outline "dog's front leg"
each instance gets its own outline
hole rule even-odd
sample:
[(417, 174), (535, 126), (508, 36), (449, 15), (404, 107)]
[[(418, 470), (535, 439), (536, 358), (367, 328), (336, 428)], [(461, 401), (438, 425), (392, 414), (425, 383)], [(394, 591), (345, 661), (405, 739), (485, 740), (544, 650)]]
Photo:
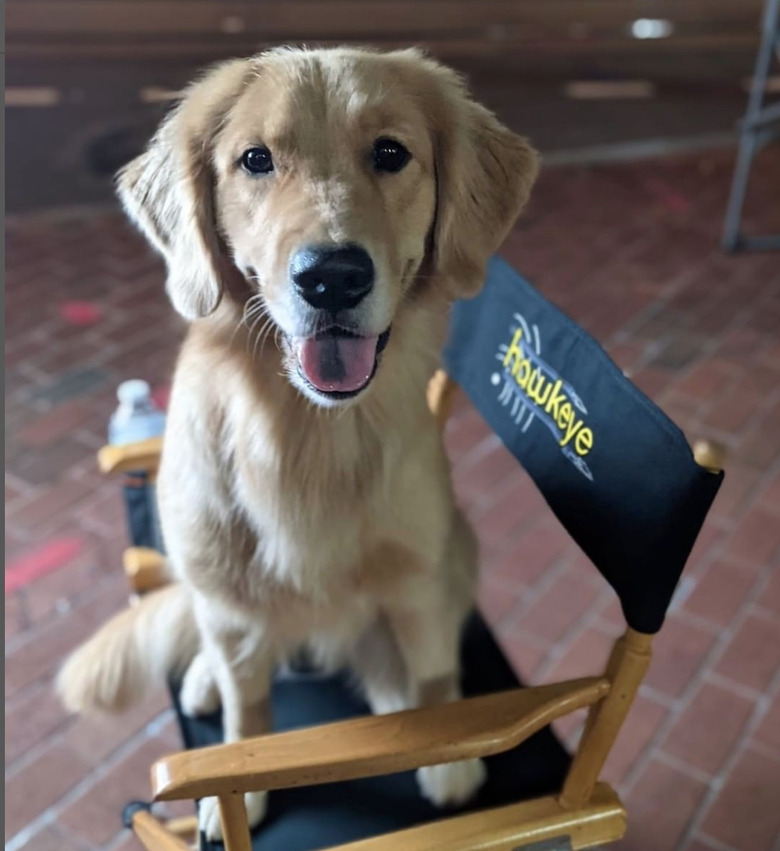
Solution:
[[(465, 613), (454, 605), (444, 589), (432, 584), (406, 599), (406, 604), (396, 603), (388, 612), (389, 621), (405, 664), (408, 677), (409, 700), (412, 706), (420, 707), (431, 706), (460, 699), (459, 656), (460, 635)], [(486, 771), (483, 762), (477, 758), (459, 762), (420, 768), (417, 773), (418, 782), (424, 795), (437, 806), (459, 805), (473, 796), (486, 779)]]
[[(234, 742), (269, 732), (271, 728), (270, 690), (273, 658), (261, 628), (234, 619), (225, 613), (216, 611), (212, 605), (196, 607), (206, 658), (212, 667), (222, 702), (224, 735), (224, 742)], [(222, 831), (216, 798), (205, 798), (199, 804), (199, 824), (209, 840), (222, 840)], [(267, 792), (252, 792), (244, 794), (250, 827), (256, 826), (265, 815), (267, 804)]]

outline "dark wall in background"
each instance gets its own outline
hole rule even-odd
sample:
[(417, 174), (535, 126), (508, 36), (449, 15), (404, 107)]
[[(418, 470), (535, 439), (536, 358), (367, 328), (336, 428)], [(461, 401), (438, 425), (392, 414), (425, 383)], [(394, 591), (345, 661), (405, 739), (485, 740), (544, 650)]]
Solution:
[[(250, 54), (270, 44), (359, 42), (391, 47), (417, 43), (469, 74), (477, 94), (519, 130), (531, 134), (543, 149), (553, 150), (585, 144), (730, 129), (744, 102), (743, 80), (751, 74), (762, 0), (419, 0), (257, 0), (243, 3), (226, 0), (7, 0), (7, 86), (13, 91), (7, 109), (7, 203), (10, 211), (110, 199), (112, 173), (144, 144), (166, 107), (165, 92), (180, 89), (202, 65), (224, 57)], [(640, 79), (654, 82), (658, 94), (650, 100), (585, 105), (562, 97), (563, 84), (569, 80)], [(670, 23), (670, 35), (656, 39), (637, 39), (630, 34), (635, 20), (649, 17)]]

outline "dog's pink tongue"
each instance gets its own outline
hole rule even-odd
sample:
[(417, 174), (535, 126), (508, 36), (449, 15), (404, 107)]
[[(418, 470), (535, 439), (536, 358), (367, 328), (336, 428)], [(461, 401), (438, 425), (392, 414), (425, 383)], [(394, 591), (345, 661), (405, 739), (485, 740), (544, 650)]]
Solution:
[(370, 380), (374, 367), (378, 340), (377, 336), (367, 337), (326, 336), (318, 338), (307, 338), (299, 341), (298, 354), (301, 370), (308, 381), (316, 388), (324, 392), (353, 392), (359, 390)]

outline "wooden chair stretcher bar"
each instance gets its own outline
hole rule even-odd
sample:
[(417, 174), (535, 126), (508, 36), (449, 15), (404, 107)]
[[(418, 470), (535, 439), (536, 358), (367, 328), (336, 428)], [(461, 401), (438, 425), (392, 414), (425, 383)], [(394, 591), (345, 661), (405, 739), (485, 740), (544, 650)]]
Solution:
[(616, 793), (606, 783), (599, 783), (584, 806), (576, 810), (567, 809), (555, 796), (548, 796), (511, 805), (463, 815), (360, 841), (331, 847), (330, 851), (442, 851), (520, 851), (527, 846), (547, 840), (567, 838), (573, 850), (613, 841), (624, 835), (626, 827), (626, 813)]

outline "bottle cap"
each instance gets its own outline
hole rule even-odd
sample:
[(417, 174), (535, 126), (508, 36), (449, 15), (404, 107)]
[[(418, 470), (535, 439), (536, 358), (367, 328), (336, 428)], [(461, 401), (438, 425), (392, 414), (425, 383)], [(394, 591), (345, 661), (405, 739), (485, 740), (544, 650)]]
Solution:
[(122, 382), (117, 389), (117, 397), (121, 404), (126, 405), (132, 405), (149, 399), (151, 391), (150, 385), (145, 380), (135, 379)]

